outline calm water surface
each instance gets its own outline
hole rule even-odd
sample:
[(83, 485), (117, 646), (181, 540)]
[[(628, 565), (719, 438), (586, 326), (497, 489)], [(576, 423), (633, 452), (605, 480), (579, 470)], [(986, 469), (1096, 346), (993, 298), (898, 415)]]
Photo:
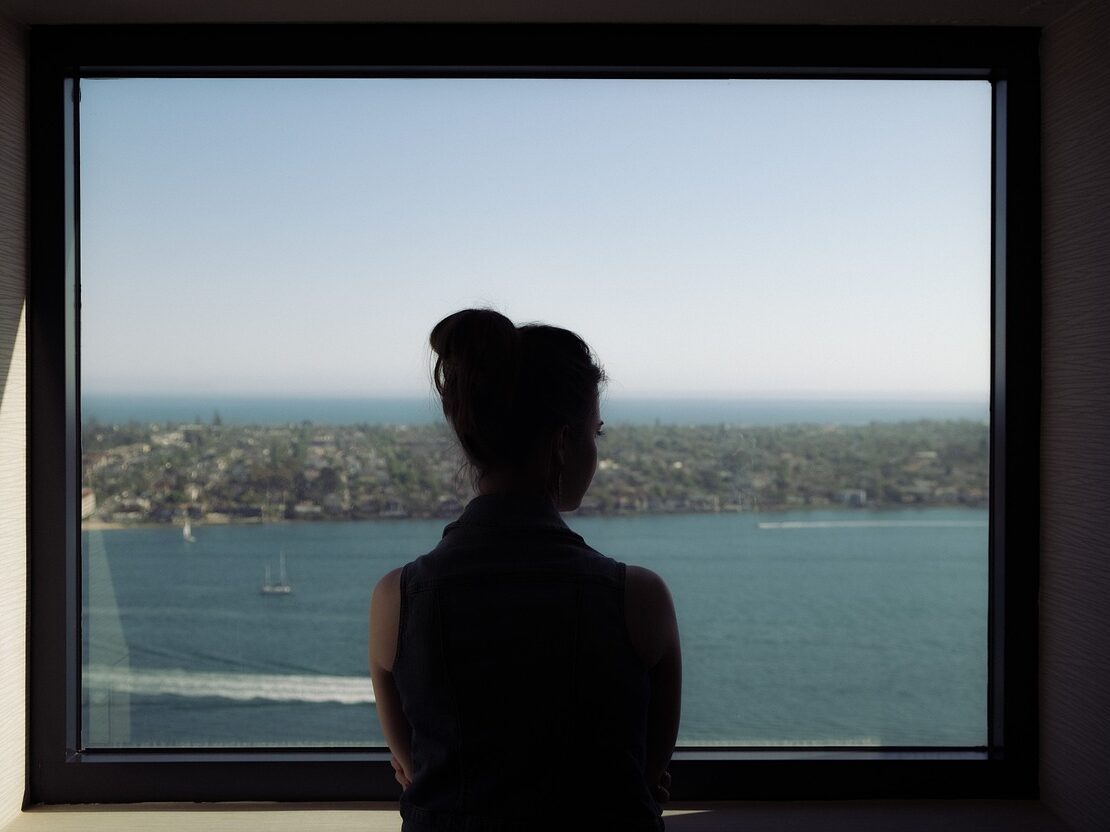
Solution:
[[(672, 588), (682, 633), (685, 673), (681, 743), (698, 744), (984, 745), (986, 738), (987, 512), (979, 510), (911, 510), (602, 518), (568, 517), (568, 523), (604, 554), (657, 570)], [(178, 528), (84, 532), (84, 735), (90, 746), (287, 745), (382, 745), (365, 666), (368, 595), (381, 574), (429, 550), (439, 538), (444, 521), (389, 521), (194, 527), (195, 543), (185, 543)], [(267, 564), (275, 578), (283, 551), (294, 592), (284, 598), (259, 593)]]

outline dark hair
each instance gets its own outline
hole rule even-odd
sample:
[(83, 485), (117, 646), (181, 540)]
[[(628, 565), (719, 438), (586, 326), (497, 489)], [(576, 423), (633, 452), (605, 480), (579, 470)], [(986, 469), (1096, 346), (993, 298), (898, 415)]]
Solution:
[(585, 342), (571, 331), (541, 324), (514, 325), (507, 317), (489, 309), (466, 309), (444, 318), (433, 329), (429, 340), (436, 357), (433, 372), (434, 385), (441, 398), (444, 415), (456, 433), (466, 455), (478, 476), (494, 468), (524, 465), (563, 425), (577, 432), (592, 413), (604, 374)]

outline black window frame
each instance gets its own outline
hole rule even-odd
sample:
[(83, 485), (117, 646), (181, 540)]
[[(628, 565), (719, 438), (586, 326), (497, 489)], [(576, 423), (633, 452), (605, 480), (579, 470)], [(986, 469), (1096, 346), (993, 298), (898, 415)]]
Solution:
[(355, 801), (395, 799), (398, 793), (386, 753), (354, 749), (82, 750), (79, 745), (80, 611), (78, 325), (78, 83), (81, 77), (370, 77), (387, 76), (983, 79), (993, 89), (992, 324), (988, 717), (988, 746), (976, 749), (892, 748), (687, 749), (677, 751), (671, 767), (677, 800), (879, 798), (1035, 798), (1037, 794), (1037, 613), (1040, 357), (1039, 29), (1027, 28), (706, 26), (702, 25), (455, 24), (251, 25), (41, 26), (31, 31), (31, 277), (29, 282), (28, 513), (29, 589), (28, 644), (29, 803), (176, 801)]

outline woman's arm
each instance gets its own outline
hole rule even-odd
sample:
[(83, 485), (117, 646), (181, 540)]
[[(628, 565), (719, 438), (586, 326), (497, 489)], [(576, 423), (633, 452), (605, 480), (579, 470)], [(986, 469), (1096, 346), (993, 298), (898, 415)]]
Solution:
[(667, 586), (657, 574), (645, 568), (629, 565), (626, 572), (625, 597), (626, 624), (634, 649), (648, 669), (651, 688), (651, 699), (648, 712), (646, 770), (649, 785), (666, 800), (669, 781), (667, 769), (676, 741), (680, 716), (682, 667), (679, 634), (673, 603)]
[(413, 771), (411, 755), (411, 728), (404, 714), (392, 672), (398, 637), (400, 610), (400, 583), (401, 569), (395, 569), (384, 576), (375, 587), (371, 600), (369, 622), (369, 666), (375, 694), (376, 709), (385, 739), (396, 762), (394, 766), (396, 778), (404, 789), (410, 784)]

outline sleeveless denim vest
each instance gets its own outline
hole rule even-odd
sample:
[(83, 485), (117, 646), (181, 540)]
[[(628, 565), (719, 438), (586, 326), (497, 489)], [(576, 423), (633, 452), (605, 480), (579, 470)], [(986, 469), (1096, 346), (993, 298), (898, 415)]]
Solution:
[(565, 525), (553, 507), (544, 501), (485, 495), (472, 500), (459, 520), (447, 526), (437, 548), (403, 568), (398, 643), (393, 673), (412, 732), (413, 782), (400, 798), (404, 832), (507, 832), (511, 830), (662, 830), (660, 811), (645, 782), (645, 733), (650, 690), (647, 672), (633, 651), (624, 621), (624, 565), (597, 553)]

